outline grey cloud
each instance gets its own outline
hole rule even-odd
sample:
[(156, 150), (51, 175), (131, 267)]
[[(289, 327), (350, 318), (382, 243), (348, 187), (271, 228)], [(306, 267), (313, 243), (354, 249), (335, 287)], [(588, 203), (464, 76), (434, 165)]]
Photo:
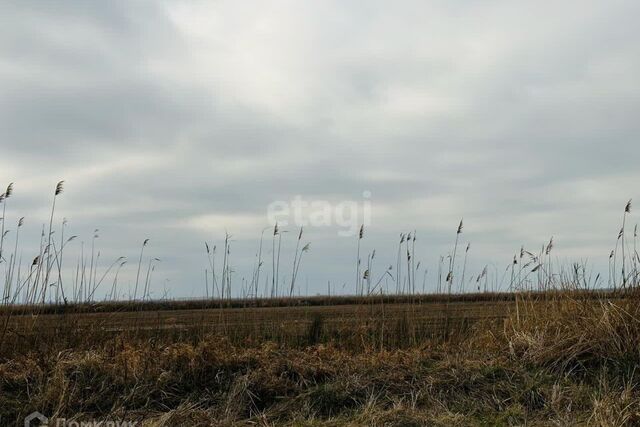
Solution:
[[(16, 181), (16, 194), (9, 205), (11, 215), (27, 215), (32, 250), (38, 242), (39, 222), (45, 222), (51, 186), (59, 179), (70, 179), (59, 208), (86, 242), (95, 226), (104, 231), (99, 240), (105, 256), (134, 255), (141, 240), (151, 236), (154, 253), (163, 259), (162, 268), (178, 296), (198, 292), (205, 263), (201, 241), (215, 237), (183, 224), (190, 218), (215, 214), (222, 218), (264, 216), (267, 204), (299, 195), (316, 199), (359, 200), (363, 190), (373, 191), (374, 221), (365, 244), (393, 264), (398, 232), (418, 229), (420, 254), (433, 271), (439, 255), (448, 253), (459, 216), (465, 216), (465, 238), (474, 241), (474, 266), (508, 258), (522, 244), (537, 247), (554, 234), (567, 256), (606, 253), (617, 231), (618, 205), (636, 195), (639, 124), (634, 115), (640, 106), (638, 30), (633, 22), (639, 11), (636, 2), (541, 4), (518, 7), (500, 2), (407, 2), (393, 7), (385, 3), (301, 3), (240, 8), (235, 3), (69, 2), (23, 2), (0, 5), (0, 181)], [(313, 292), (325, 290), (326, 281), (351, 282), (354, 241), (337, 237), (335, 229), (309, 229), (313, 250), (305, 267)], [(255, 239), (247, 239), (253, 230), (242, 230), (233, 245), (238, 277), (249, 275), (261, 227), (256, 226)], [(226, 223), (210, 225), (219, 244)], [(293, 244), (285, 239), (286, 260)]]

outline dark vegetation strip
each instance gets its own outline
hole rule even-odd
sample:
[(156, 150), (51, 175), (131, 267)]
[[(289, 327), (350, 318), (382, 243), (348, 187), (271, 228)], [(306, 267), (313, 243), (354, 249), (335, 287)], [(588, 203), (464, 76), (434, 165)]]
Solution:
[[(301, 307), (352, 305), (381, 303), (386, 304), (461, 303), (486, 302), (513, 302), (516, 298), (516, 293), (504, 292), (502, 293), (436, 294), (406, 295), (348, 296), (317, 296), (274, 298), (234, 299), (208, 299), (133, 301), (108, 301), (88, 303), (17, 305), (0, 307), (0, 313), (9, 312), (13, 315), (28, 314), (61, 314), (148, 311), (203, 310), (237, 308)], [(576, 299), (614, 299), (629, 295), (629, 291), (625, 292), (608, 290), (559, 290), (555, 291), (517, 293), (519, 298), (527, 297), (540, 301), (551, 300), (569, 292)]]

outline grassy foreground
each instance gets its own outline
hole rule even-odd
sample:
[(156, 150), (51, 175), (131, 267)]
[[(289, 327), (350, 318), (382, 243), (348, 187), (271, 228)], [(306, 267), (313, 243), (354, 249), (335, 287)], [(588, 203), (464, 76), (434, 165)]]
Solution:
[(584, 425), (619, 426), (640, 424), (640, 386), (636, 369), (640, 360), (640, 311), (635, 294), (617, 298), (575, 298), (568, 292), (540, 301), (531, 296), (512, 303), (500, 320), (479, 318), (473, 322), (455, 322), (445, 314), (444, 323), (437, 324), (437, 333), (427, 334), (409, 314), (374, 322), (380, 315), (360, 316), (342, 326), (338, 335), (329, 318), (315, 315), (289, 335), (268, 336), (259, 324), (240, 333), (199, 327), (171, 330), (149, 327), (112, 330), (99, 323), (95, 328), (78, 328), (71, 314), (48, 330), (34, 321), (33, 328), (10, 331), (0, 351), (0, 425), (22, 425), (25, 416), (36, 410), (53, 417), (81, 420), (89, 419), (134, 420), (145, 426), (204, 425), (371, 425), (387, 426), (434, 425)]

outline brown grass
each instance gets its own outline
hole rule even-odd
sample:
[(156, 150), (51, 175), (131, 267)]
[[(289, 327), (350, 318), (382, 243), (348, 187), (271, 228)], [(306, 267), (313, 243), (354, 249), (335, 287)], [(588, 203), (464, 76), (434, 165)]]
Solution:
[[(203, 328), (166, 328), (151, 321), (159, 312), (132, 312), (146, 318), (136, 330), (106, 327), (135, 321), (121, 313), (108, 316), (103, 313), (54, 315), (28, 329), (11, 334), (13, 345), (5, 347), (0, 364), (0, 417), (3, 425), (19, 425), (25, 415), (35, 410), (67, 419), (136, 419), (153, 426), (190, 425), (586, 425), (620, 426), (640, 423), (640, 396), (634, 367), (640, 362), (640, 324), (634, 296), (615, 299), (574, 298), (568, 293), (544, 301), (520, 300), (517, 317), (514, 302), (487, 303), (459, 303), (460, 310), (449, 318), (475, 319), (451, 333), (415, 333), (430, 311), (436, 319), (443, 306), (436, 303), (385, 305), (384, 323), (371, 323), (371, 319), (381, 318), (383, 304), (305, 307), (224, 310), (226, 329), (205, 322)], [(284, 326), (280, 333), (269, 337), (266, 319), (282, 317), (285, 312), (299, 327)], [(164, 314), (195, 323), (195, 315), (172, 310)], [(219, 310), (199, 310), (206, 315), (219, 319)], [(487, 320), (501, 303), (500, 319)], [(431, 331), (442, 331), (443, 323), (433, 324)], [(242, 328), (238, 322), (244, 316), (246, 325)], [(389, 339), (380, 339), (382, 328)], [(101, 321), (87, 321), (92, 315)], [(263, 309), (262, 316), (251, 316)]]

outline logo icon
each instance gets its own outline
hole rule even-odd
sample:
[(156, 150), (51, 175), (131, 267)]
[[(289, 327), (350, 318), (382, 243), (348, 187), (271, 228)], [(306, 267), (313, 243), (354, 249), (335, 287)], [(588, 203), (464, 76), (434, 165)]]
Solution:
[(25, 418), (24, 423), (24, 427), (48, 427), (48, 418), (41, 413), (37, 411), (30, 414)]

